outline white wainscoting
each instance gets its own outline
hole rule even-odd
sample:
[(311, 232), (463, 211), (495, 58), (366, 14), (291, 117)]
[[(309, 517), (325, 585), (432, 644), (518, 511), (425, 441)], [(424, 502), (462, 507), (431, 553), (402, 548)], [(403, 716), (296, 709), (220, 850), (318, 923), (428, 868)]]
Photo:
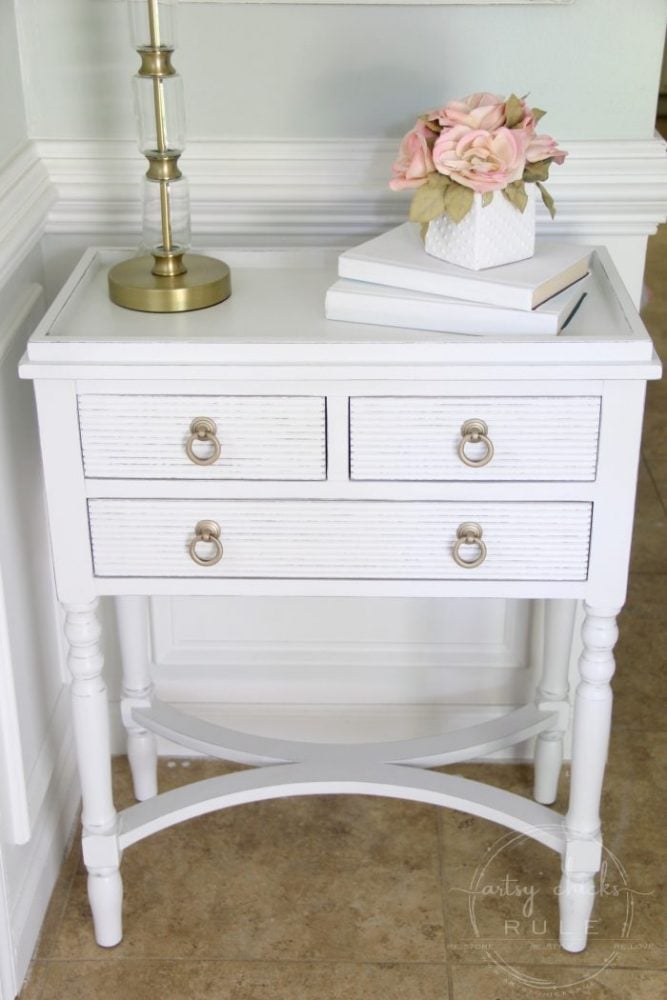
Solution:
[[(410, 196), (389, 191), (388, 181), (398, 145), (396, 140), (361, 140), (335, 139), (282, 141), (189, 141), (181, 162), (191, 188), (193, 232), (198, 246), (260, 246), (311, 245), (348, 246), (405, 220)], [(607, 245), (636, 303), (640, 298), (647, 238), (664, 219), (667, 202), (667, 164), (664, 141), (658, 136), (644, 140), (560, 141), (570, 154), (563, 167), (553, 166), (548, 186), (556, 201), (557, 213), (553, 223), (541, 204), (538, 209), (538, 233), (552, 237)], [(145, 162), (132, 141), (38, 141), (36, 145), (58, 197), (49, 214), (47, 233), (82, 241), (137, 242), (140, 226), (139, 192)]]
[(25, 142), (10, 158), (0, 165), (0, 293), (14, 275), (18, 267), (32, 249), (36, 247), (45, 229), (49, 210), (58, 196), (34, 142)]
[(49, 898), (60, 868), (76, 810), (78, 796), (59, 615), (53, 581), (34, 402), (30, 384), (18, 380), (17, 366), (27, 338), (44, 311), (41, 256), (36, 245), (29, 251), (46, 219), (39, 223), (30, 198), (23, 231), (16, 217), (13, 245), (23, 247), (25, 260), (13, 269), (0, 292), (0, 813), (0, 995), (9, 999), (16, 995), (28, 968)]

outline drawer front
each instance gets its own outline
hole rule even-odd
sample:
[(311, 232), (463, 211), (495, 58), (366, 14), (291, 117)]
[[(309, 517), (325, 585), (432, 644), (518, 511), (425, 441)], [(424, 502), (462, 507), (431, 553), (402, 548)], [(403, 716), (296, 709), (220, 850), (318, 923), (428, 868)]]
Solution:
[[(325, 401), (323, 397), (104, 395), (79, 395), (79, 417), (85, 474), (88, 478), (299, 480), (320, 480), (326, 478)], [(206, 431), (202, 440), (191, 428), (192, 421), (203, 416), (214, 423), (214, 431)], [(211, 464), (199, 464), (195, 459), (206, 461)], [(216, 458), (217, 440), (220, 452)], [(192, 456), (188, 455), (188, 441)]]
[[(592, 506), (583, 502), (508, 502), (486, 503), (441, 502), (245, 500), (221, 501), (90, 499), (89, 512), (95, 572), (98, 577), (173, 577), (407, 579), (586, 580)], [(483, 548), (475, 539), (459, 535), (462, 524), (479, 524), (487, 556), (475, 568), (458, 566), (455, 555), (466, 561), (479, 560)], [(219, 527), (219, 545), (213, 540), (196, 540), (196, 525), (210, 521)], [(220, 560), (199, 566), (192, 554), (204, 560)]]
[[(351, 478), (356, 480), (571, 481), (594, 481), (596, 474), (600, 397), (537, 397), (355, 397), (350, 400)], [(474, 428), (465, 441), (461, 430), (467, 421), (484, 421), (486, 439), (475, 440)]]

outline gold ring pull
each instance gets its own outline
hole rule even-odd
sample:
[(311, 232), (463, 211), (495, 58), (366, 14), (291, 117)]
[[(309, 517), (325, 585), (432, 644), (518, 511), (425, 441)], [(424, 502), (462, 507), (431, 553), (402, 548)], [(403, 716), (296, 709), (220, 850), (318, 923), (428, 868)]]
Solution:
[[(466, 522), (459, 525), (457, 532), (457, 539), (452, 550), (452, 554), (455, 561), (460, 567), (468, 569), (476, 568), (484, 562), (487, 554), (487, 548), (482, 538), (483, 532), (482, 527), (478, 524), (474, 522)], [(472, 559), (466, 559), (462, 558), (461, 553), (463, 546), (469, 546), (474, 545), (478, 547), (478, 553), (476, 557)]]
[[(198, 522), (195, 528), (195, 535), (189, 545), (189, 553), (194, 562), (201, 566), (208, 567), (214, 565), (220, 561), (223, 555), (223, 548), (220, 538), (221, 528), (215, 521), (209, 520), (203, 520)], [(205, 556), (198, 555), (197, 547), (200, 543), (212, 544), (214, 548), (213, 554)]]
[[(189, 459), (195, 464), (202, 466), (213, 465), (221, 455), (221, 446), (217, 434), (217, 426), (214, 420), (207, 417), (197, 417), (192, 420), (190, 427), (190, 435), (186, 443), (186, 452)], [(197, 442), (205, 442), (211, 449), (207, 456), (201, 456), (195, 454), (193, 446)]]
[[(470, 467), (482, 467), (490, 462), (494, 454), (494, 447), (488, 436), (488, 426), (483, 420), (476, 418), (465, 421), (461, 428), (461, 439), (458, 446), (458, 456), (463, 463)], [(467, 444), (479, 444), (480, 442), (485, 446), (485, 452), (478, 458), (470, 458), (465, 451)]]

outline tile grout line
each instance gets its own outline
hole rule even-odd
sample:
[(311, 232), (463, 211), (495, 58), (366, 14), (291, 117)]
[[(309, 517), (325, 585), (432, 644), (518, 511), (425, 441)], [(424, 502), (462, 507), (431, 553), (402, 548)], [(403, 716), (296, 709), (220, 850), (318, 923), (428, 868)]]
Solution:
[[(75, 822), (71, 839), (60, 869), (61, 873), (66, 864), (71, 860), (71, 871), (63, 888), (63, 897), (54, 924), (53, 931), (48, 936), (53, 940), (45, 955), (40, 956), (41, 934), (34, 952), (33, 961), (47, 961), (53, 957), (53, 952), (57, 944), (71, 897), (74, 884), (81, 861), (81, 845), (80, 840), (81, 822), (80, 813), (78, 813)], [(41, 1000), (42, 993), (35, 1000)]]
[(443, 939), (447, 984), (449, 1000), (453, 999), (453, 988), (449, 957), (448, 943), (447, 916), (445, 902), (445, 875), (444, 871), (442, 809), (438, 808), (435, 819), (436, 831), (436, 838), (438, 857), (439, 887), (440, 908), (442, 919)]
[(648, 459), (645, 455), (642, 448), (642, 460), (645, 466), (648, 475), (650, 479), (663, 512), (667, 518), (667, 509), (660, 490), (656, 481)]
[(436, 838), (438, 854), (438, 861), (440, 888), (440, 902), (442, 918), (443, 936), (445, 959), (445, 969), (447, 981), (448, 996), (449, 1000), (454, 1000), (453, 979), (448, 944), (447, 915), (447, 909), (445, 899), (444, 843), (444, 836), (442, 818), (442, 811), (440, 807), (436, 814)]

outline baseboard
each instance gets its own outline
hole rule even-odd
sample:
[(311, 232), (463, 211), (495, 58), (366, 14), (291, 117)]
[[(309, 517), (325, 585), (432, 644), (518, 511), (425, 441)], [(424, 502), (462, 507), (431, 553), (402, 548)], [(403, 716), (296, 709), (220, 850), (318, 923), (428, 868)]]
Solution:
[(29, 844), (7, 849), (8, 861), (19, 863), (24, 876), (19, 892), (15, 891), (11, 914), (11, 920), (14, 948), (16, 979), (19, 986), (25, 978), (37, 943), (50, 898), (60, 872), (67, 849), (72, 837), (80, 799), (79, 784), (76, 769), (73, 740), (70, 728), (66, 727), (60, 738), (60, 744), (57, 754), (57, 766), (53, 769), (51, 781), (45, 796)]

